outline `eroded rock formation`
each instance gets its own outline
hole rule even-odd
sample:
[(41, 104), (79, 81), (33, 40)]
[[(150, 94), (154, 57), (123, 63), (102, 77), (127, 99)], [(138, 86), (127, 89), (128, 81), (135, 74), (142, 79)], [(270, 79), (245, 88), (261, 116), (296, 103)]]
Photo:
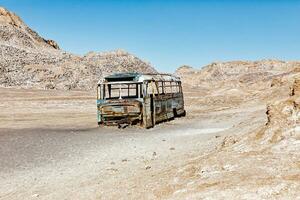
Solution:
[(59, 45), (53, 40), (48, 40), (41, 37), (24, 23), (18, 16), (4, 8), (0, 7), (0, 86), (5, 87), (31, 88), (48, 89), (82, 89), (87, 90), (95, 88), (97, 81), (105, 75), (115, 72), (157, 72), (151, 65), (128, 53), (122, 50), (118, 50), (104, 53), (89, 53), (83, 56), (79, 56), (60, 50)]

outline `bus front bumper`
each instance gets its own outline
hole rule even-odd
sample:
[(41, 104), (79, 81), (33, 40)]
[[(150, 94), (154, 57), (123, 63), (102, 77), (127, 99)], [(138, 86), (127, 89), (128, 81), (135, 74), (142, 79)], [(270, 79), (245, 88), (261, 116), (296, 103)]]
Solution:
[(117, 103), (106, 104), (102, 105), (98, 105), (98, 124), (109, 125), (130, 124), (135, 124), (141, 121), (142, 121), (142, 111), (140, 102), (135, 101), (133, 102), (124, 102), (123, 104)]
[(111, 125), (129, 124), (135, 124), (142, 121), (142, 118), (140, 113), (132, 113), (132, 114), (114, 115), (101, 115), (101, 119), (98, 123), (100, 126), (101, 124), (110, 126)]

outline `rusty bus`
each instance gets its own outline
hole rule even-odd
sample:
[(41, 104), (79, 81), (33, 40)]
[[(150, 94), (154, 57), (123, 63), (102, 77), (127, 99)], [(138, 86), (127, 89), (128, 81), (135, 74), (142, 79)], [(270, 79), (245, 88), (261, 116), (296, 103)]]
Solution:
[(176, 117), (185, 116), (184, 104), (182, 88), (180, 78), (169, 74), (151, 74), (129, 73), (116, 73), (106, 77), (98, 82), (97, 91), (97, 112), (98, 124), (99, 126), (106, 125), (124, 125), (139, 124), (146, 128), (152, 127), (157, 123), (175, 118)]

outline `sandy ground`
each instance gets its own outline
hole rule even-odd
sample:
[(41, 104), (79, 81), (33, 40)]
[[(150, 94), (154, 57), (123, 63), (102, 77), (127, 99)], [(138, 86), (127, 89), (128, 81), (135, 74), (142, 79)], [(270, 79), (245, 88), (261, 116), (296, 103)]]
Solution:
[[(160, 124), (151, 129), (147, 130), (137, 127), (130, 127), (121, 130), (115, 127), (97, 128), (95, 98), (93, 93), (80, 91), (46, 91), (2, 88), (0, 102), (0, 199), (162, 199), (170, 197), (176, 188), (166, 187), (165, 183), (171, 181), (178, 182), (174, 169), (180, 170), (184, 163), (207, 154), (215, 150), (228, 134), (237, 134), (253, 130), (265, 123), (264, 104), (255, 103), (251, 105), (221, 106), (195, 104), (194, 99), (202, 95), (199, 91), (187, 91), (185, 96), (187, 115), (186, 117)], [(251, 124), (244, 123), (251, 120)]]

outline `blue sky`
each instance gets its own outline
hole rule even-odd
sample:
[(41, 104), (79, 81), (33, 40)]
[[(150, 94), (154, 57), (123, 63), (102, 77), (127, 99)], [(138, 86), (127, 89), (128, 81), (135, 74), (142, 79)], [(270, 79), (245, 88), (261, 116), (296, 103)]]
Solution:
[(116, 49), (124, 49), (149, 62), (159, 70), (166, 72), (172, 72), (181, 65), (186, 64), (196, 67), (200, 67), (215, 61), (242, 60), (253, 60), (271, 58), (290, 60), (300, 60), (300, 1), (260, 0), (237, 1), (229, 0), (194, 1), (190, 0), (183, 1), (177, 0), (128, 1), (114, 0), (107, 1), (85, 0), (53, 0), (49, 1), (31, 0), (0, 0), (0, 5), (16, 13), (31, 27), (44, 37), (57, 41), (63, 50), (79, 54), (84, 54), (90, 51), (108, 51)]

